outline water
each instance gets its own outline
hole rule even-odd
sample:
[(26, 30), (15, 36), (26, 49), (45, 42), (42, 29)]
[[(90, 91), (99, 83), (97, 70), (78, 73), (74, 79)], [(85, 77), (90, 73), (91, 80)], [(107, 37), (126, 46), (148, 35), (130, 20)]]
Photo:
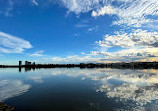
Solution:
[(158, 111), (158, 70), (154, 69), (135, 70), (125, 69), (88, 69), (72, 68), (68, 69), (66, 68), (42, 69), (32, 70), (28, 71), (23, 69), (20, 73), (18, 69), (14, 68), (10, 69), (0, 69), (0, 101), (15, 108), (15, 111)]

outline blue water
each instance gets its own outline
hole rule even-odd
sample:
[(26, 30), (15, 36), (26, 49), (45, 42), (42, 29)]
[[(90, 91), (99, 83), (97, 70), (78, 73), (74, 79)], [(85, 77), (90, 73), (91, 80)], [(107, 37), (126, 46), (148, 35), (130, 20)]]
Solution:
[(18, 68), (5, 68), (0, 70), (0, 101), (15, 108), (15, 111), (158, 111), (158, 70), (154, 69), (137, 70), (123, 69), (91, 69), (69, 68), (57, 68), (47, 69), (27, 70), (23, 69), (20, 73)]

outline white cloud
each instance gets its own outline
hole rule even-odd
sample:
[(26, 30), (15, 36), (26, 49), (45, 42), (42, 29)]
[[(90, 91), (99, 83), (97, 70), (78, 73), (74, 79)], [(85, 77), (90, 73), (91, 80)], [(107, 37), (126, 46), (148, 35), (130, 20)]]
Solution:
[(94, 29), (93, 28), (89, 28), (88, 31), (93, 31)]
[(101, 60), (105, 62), (107, 61), (114, 62), (126, 62), (141, 61), (157, 61), (158, 57), (158, 48), (126, 48), (128, 49), (124, 49), (114, 52), (109, 52), (103, 51), (105, 52), (97, 51), (91, 51), (90, 55), (95, 55), (93, 56), (100, 55), (105, 57), (101, 59)]
[(114, 52), (101, 51), (91, 51), (90, 54), (87, 54), (83, 52), (82, 53), (81, 52), (82, 56), (77, 55), (73, 55), (64, 57), (52, 57), (42, 58), (39, 60), (35, 60), (39, 63), (61, 63), (59, 64), (66, 63), (66, 64), (73, 63), (102, 63), (119, 62), (123, 62), (140, 61), (156, 61), (158, 58), (158, 48), (153, 47), (151, 48), (142, 48), (136, 47), (138, 48), (133, 47), (135, 48), (127, 48)]
[(64, 64), (75, 63), (73, 64), (79, 63), (83, 63), (81, 62), (88, 63), (92, 63), (101, 62), (105, 62), (100, 60), (103, 58), (99, 57), (95, 57), (89, 54), (90, 55), (83, 53), (82, 52), (83, 56), (75, 55), (68, 56), (64, 57), (52, 57), (42, 58), (39, 60), (35, 60), (39, 63), (57, 63)]
[[(118, 20), (113, 22), (113, 24), (118, 25), (126, 24), (126, 25), (130, 26), (141, 27), (142, 24), (152, 23), (156, 21), (155, 20), (147, 17), (150, 15), (153, 16), (158, 16), (158, 4), (157, 0), (110, 0), (111, 2), (107, 2), (106, 1), (105, 6), (101, 7), (95, 11), (95, 9), (93, 10), (92, 15), (94, 17), (107, 14), (111, 15), (114, 14), (119, 18)], [(120, 4), (118, 5), (112, 5), (112, 1), (113, 2)]]
[(32, 0), (32, 3), (37, 6), (38, 6), (38, 2), (36, 0)]
[(62, 63), (74, 63), (87, 62), (96, 62), (96, 59), (94, 58), (89, 57), (91, 56), (82, 56), (74, 55), (72, 56), (68, 56), (64, 58), (56, 57), (51, 58), (52, 61)]
[[(77, 14), (81, 13), (85, 13), (91, 11), (92, 11), (92, 16), (95, 17), (107, 14), (108, 15), (113, 15), (115, 14), (118, 18), (118, 20), (113, 22), (113, 24), (118, 25), (127, 24), (125, 25), (130, 26), (141, 27), (142, 24), (146, 24), (156, 22), (154, 19), (148, 17), (149, 15), (152, 16), (158, 16), (158, 4), (157, 0), (83, 0), (60, 0), (64, 6), (68, 9), (69, 12), (73, 12)], [(114, 5), (115, 4), (117, 5)]]
[[(102, 41), (96, 41), (100, 48), (98, 51), (91, 51), (91, 55), (95, 55), (93, 56), (100, 55), (105, 56), (104, 60), (115, 61), (128, 62), (141, 60), (139, 61), (155, 61), (158, 57), (158, 33), (156, 32), (151, 32), (144, 30), (138, 29), (136, 30), (132, 30), (134, 31), (128, 34), (126, 33), (121, 33), (117, 32), (113, 35), (106, 35), (103, 39)], [(112, 52), (108, 52), (109, 49), (110, 51), (110, 48), (114, 48), (115, 47), (121, 47), (120, 50)]]
[(0, 52), (5, 53), (21, 53), (26, 49), (32, 48), (32, 44), (31, 46), (30, 42), (27, 41), (15, 36), (2, 32), (0, 32)]
[(97, 31), (98, 30), (98, 26), (97, 25), (94, 27), (92, 27), (88, 29), (88, 32)]
[(107, 52), (102, 52), (96, 51), (92, 51), (91, 50), (90, 55), (100, 55), (107, 56), (111, 56), (113, 55)]
[(83, 55), (85, 55), (85, 53), (83, 52), (80, 53)]
[[(158, 15), (158, 11), (157, 13), (158, 7), (157, 7), (158, 5), (157, 0), (130, 0), (132, 1), (128, 4), (123, 4), (123, 6), (121, 6), (121, 10), (120, 10), (118, 15), (124, 18), (129, 18), (127, 17), (132, 18), (145, 18), (145, 16), (150, 15), (154, 15), (152, 16)], [(126, 6), (127, 5), (129, 6)]]
[(130, 48), (132, 49), (127, 49), (112, 53), (112, 56), (108, 58), (112, 60), (112, 59), (116, 60), (115, 59), (122, 61), (125, 61), (129, 62), (134, 61), (141, 61), (141, 59), (146, 59), (146, 61), (155, 61), (155, 59), (150, 60), (152, 59), (149, 58), (158, 58), (158, 54), (157, 52), (158, 48), (145, 48), (141, 49), (135, 48)]
[(126, 47), (139, 47), (137, 46), (142, 47), (158, 47), (158, 33), (156, 32), (149, 32), (145, 30), (137, 29), (139, 30), (135, 30), (134, 32), (127, 34), (128, 33), (121, 34), (120, 35), (118, 31), (116, 34), (117, 35), (106, 35), (104, 38), (104, 40), (100, 41), (95, 42), (101, 46), (112, 47), (117, 46), (124, 47), (128, 48)]
[(34, 52), (36, 53), (30, 54), (29, 55), (29, 56), (38, 57), (45, 56), (43, 55), (44, 51), (45, 50), (41, 50), (39, 51)]
[(101, 8), (102, 9), (97, 9), (97, 11), (92, 11), (92, 16), (94, 17), (107, 14), (110, 15), (116, 14), (116, 12), (115, 8), (114, 8), (110, 5), (108, 5)]
[(148, 17), (149, 15), (153, 16), (157, 16), (158, 14), (158, 4), (157, 0), (132, 0), (131, 2), (126, 4), (126, 3), (122, 6), (117, 9), (118, 10), (117, 15), (118, 16), (120, 20), (119, 19), (116, 23), (115, 21), (114, 24), (127, 24), (129, 26), (133, 25), (131, 26), (139, 27), (143, 24), (145, 24), (150, 23), (155, 21), (153, 19), (149, 19)]
[[(68, 12), (73, 12), (77, 14), (84, 13), (86, 13), (92, 11), (92, 16), (95, 17), (107, 14), (107, 15), (111, 15), (115, 14), (118, 18), (118, 20), (114, 21), (113, 24), (118, 25), (122, 25), (126, 24), (128, 26), (142, 27), (142, 24), (150, 24), (156, 22), (154, 18), (152, 17), (157, 16), (158, 16), (158, 4), (157, 0), (53, 0), (55, 1), (50, 0), (48, 1), (50, 2), (46, 1), (48, 3), (53, 2), (58, 3), (68, 9)], [(7, 10), (5, 11), (7, 16), (9, 16), (12, 14), (8, 13), (12, 10), (13, 6), (13, 3), (17, 4), (11, 0), (7, 0), (8, 6)], [(32, 3), (37, 6), (39, 5), (37, 1), (38, 0), (31, 0)], [(149, 18), (148, 16), (153, 16)], [(1, 11), (3, 11), (2, 9)]]
[(99, 6), (97, 5), (101, 5), (99, 4), (100, 0), (60, 0), (64, 6), (68, 9), (69, 12), (75, 12), (76, 14), (88, 12), (93, 9), (93, 8)]

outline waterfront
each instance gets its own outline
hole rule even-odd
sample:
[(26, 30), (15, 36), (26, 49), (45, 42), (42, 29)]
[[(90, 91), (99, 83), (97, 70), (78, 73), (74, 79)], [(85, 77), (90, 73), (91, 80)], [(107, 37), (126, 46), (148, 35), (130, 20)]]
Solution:
[(51, 111), (68, 111), (66, 110), (73, 111), (121, 111), (119, 110), (126, 111), (130, 110), (137, 111), (135, 110), (142, 111), (157, 111), (158, 109), (158, 69), (139, 69), (135, 70), (129, 69), (121, 69), (99, 68), (86, 69), (74, 68), (56, 68), (44, 69), (30, 70), (26, 72), (24, 68), (22, 68), (20, 73), (18, 68), (0, 68), (0, 101), (10, 106), (14, 107), (16, 111), (44, 111), (42, 110)]

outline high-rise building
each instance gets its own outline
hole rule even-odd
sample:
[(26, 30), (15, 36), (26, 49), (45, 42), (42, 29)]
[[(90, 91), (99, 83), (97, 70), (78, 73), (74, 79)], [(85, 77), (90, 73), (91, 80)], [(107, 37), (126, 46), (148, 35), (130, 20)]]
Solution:
[(22, 66), (22, 61), (19, 61), (19, 66)]

